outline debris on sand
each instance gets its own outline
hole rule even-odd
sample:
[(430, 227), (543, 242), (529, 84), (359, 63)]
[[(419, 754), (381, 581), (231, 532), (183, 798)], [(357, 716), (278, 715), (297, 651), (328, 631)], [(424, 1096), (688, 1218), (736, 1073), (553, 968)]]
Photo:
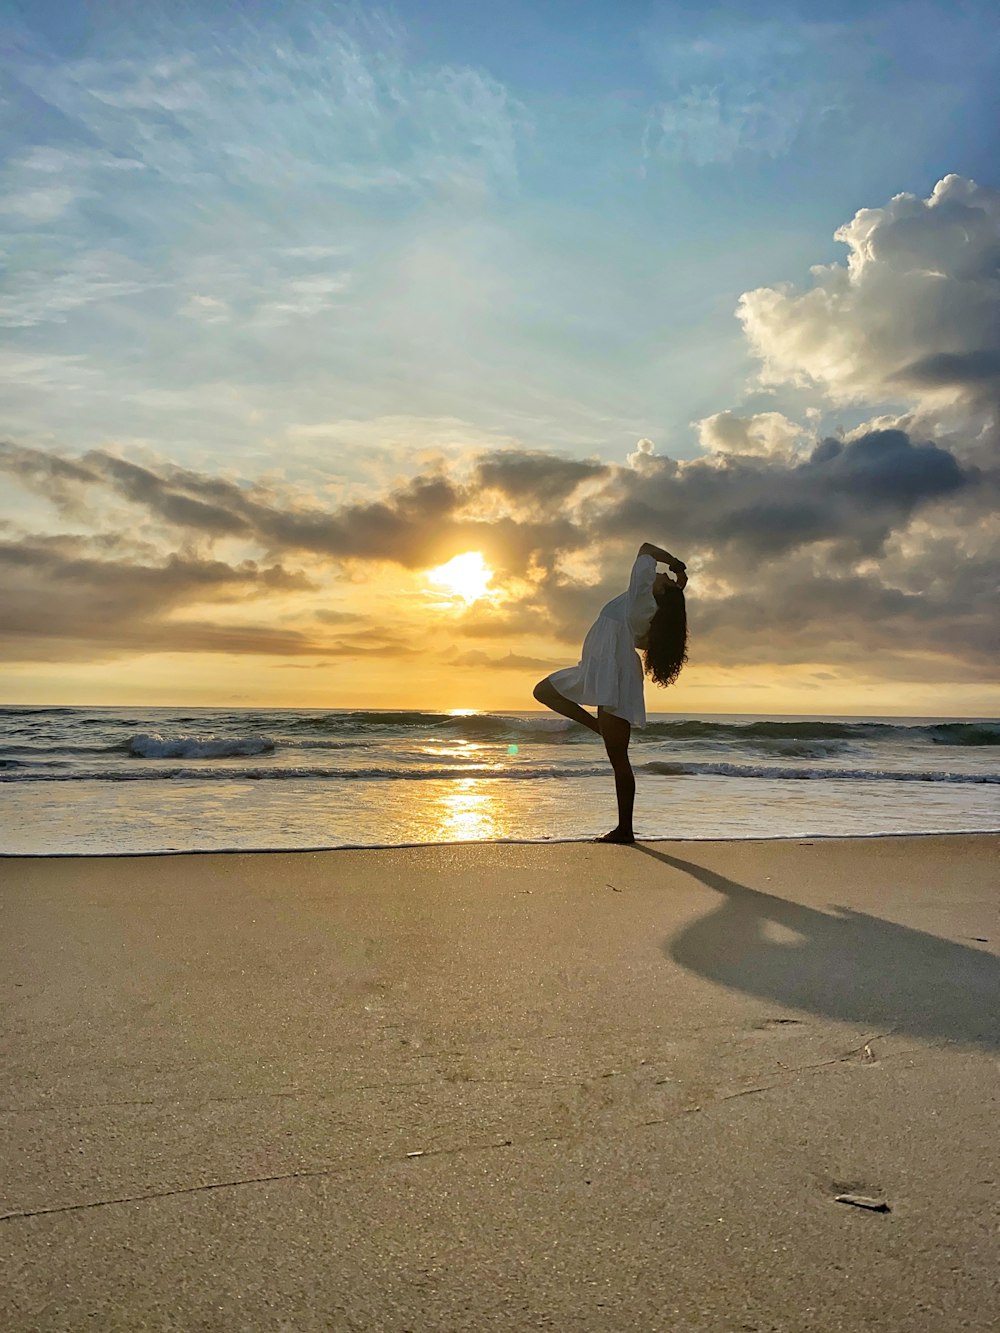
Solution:
[(853, 1194), (840, 1194), (835, 1197), (835, 1201), (875, 1212), (888, 1213), (892, 1210), (887, 1202), (873, 1197)]

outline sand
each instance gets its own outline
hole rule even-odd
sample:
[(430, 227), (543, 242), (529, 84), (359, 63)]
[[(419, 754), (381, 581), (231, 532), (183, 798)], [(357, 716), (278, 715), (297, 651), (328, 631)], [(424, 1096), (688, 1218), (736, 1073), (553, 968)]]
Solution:
[[(1000, 1305), (1000, 837), (964, 836), (862, 840), (646, 844), (637, 849), (585, 845), (471, 845), (390, 851), (0, 860), (0, 996), (4, 1011), (0, 1326), (7, 1330), (576, 1330), (756, 1333), (856, 1330), (932, 1333), (993, 1328)], [(836, 1200), (839, 1194), (869, 1200), (888, 1212)]]

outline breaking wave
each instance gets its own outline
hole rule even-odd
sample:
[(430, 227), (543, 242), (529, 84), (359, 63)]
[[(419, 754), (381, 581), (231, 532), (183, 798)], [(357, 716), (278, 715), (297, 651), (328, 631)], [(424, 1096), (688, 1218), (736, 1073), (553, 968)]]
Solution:
[(127, 744), (128, 752), (135, 757), (158, 759), (163, 758), (219, 758), (256, 755), (274, 752), (275, 741), (265, 736), (226, 737), (210, 736), (187, 736), (165, 737), (156, 733), (134, 735)]

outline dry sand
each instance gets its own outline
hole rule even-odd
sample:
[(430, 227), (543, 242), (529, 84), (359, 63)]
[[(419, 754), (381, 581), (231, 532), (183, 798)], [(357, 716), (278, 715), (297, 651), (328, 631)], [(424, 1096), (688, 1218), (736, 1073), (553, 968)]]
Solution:
[[(578, 845), (475, 845), (364, 852), (0, 860), (0, 991), (4, 1012), (0, 1324), (6, 1330), (517, 1330), (781, 1333), (881, 1330), (910, 1333), (995, 1329), (1000, 1303), (1000, 910), (997, 836), (645, 845), (638, 849)], [(883, 1213), (836, 1201), (836, 1195), (862, 1195), (890, 1208)]]

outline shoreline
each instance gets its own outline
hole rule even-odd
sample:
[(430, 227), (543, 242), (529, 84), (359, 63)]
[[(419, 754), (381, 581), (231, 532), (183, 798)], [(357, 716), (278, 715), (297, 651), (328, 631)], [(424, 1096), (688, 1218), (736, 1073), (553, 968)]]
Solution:
[[(449, 841), (370, 844), (321, 844), (298, 847), (237, 847), (174, 849), (110, 852), (9, 852), (0, 849), (0, 862), (78, 859), (84, 861), (188, 856), (289, 855), (340, 852), (366, 852), (448, 848), (453, 847), (529, 847), (602, 845), (597, 838), (525, 838), (521, 839), (476, 839)], [(991, 837), (1000, 836), (999, 826), (994, 829), (943, 830), (832, 834), (815, 833), (722, 837), (671, 837), (659, 836), (636, 838), (634, 846), (668, 843), (703, 845), (815, 842), (869, 842), (881, 839), (919, 839)]]

